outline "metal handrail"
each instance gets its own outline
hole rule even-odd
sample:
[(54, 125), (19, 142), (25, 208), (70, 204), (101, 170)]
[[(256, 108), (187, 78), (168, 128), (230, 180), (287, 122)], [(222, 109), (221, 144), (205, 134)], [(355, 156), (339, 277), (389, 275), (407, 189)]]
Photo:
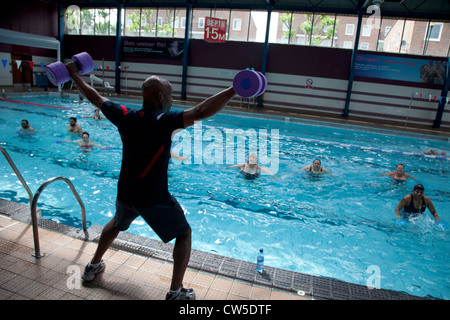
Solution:
[(0, 151), (2, 152), (12, 168), (24, 187), (29, 195), (30, 205), (31, 207), (33, 195), (31, 191), (20, 172), (7, 152), (3, 147), (0, 147)]
[(39, 239), (37, 221), (36, 208), (38, 199), (40, 195), (47, 185), (55, 181), (60, 180), (66, 182), (69, 186), (77, 200), (80, 205), (82, 212), (82, 225), (83, 231), (87, 231), (86, 224), (86, 220), (85, 207), (79, 195), (73, 185), (71, 181), (64, 177), (54, 177), (49, 179), (41, 185), (33, 197), (32, 193), (18, 169), (7, 152), (3, 147), (0, 147), (0, 150), (4, 155), (9, 163), (28, 193), (30, 199), (31, 217), (32, 219), (33, 235), (35, 247), (35, 253), (32, 255), (38, 258), (44, 257), (43, 256), (40, 251)]
[(33, 233), (35, 248), (35, 253), (32, 255), (38, 258), (44, 257), (43, 256), (40, 251), (40, 250), (37, 221), (36, 210), (37, 202), (40, 195), (45, 188), (52, 182), (60, 180), (66, 182), (69, 186), (81, 207), (82, 213), (82, 225), (83, 231), (87, 230), (86, 226), (86, 222), (85, 207), (79, 195), (75, 189), (71, 181), (64, 177), (59, 176), (55, 177), (49, 179), (41, 185), (35, 194), (32, 200), (31, 211), (32, 223), (33, 229)]

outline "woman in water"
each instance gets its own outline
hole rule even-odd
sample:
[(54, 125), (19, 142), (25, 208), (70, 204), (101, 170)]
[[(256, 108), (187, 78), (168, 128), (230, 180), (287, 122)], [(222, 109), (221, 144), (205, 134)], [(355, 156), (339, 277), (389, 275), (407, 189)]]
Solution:
[(247, 179), (251, 180), (255, 179), (259, 176), (261, 172), (264, 172), (269, 174), (279, 179), (278, 177), (266, 168), (263, 167), (257, 164), (257, 157), (255, 154), (251, 153), (248, 157), (248, 162), (246, 163), (238, 164), (225, 168), (239, 168), (241, 169), (240, 173)]
[(96, 120), (106, 119), (106, 117), (105, 117), (101, 115), (100, 116), (100, 111), (99, 109), (95, 109), (94, 114), (95, 115), (85, 116), (81, 116), (84, 118), (92, 118)]
[(396, 219), (400, 219), (405, 218), (407, 219), (416, 217), (422, 215), (425, 211), (427, 207), (431, 214), (438, 224), (441, 221), (432, 202), (427, 196), (424, 196), (424, 188), (422, 184), (416, 184), (413, 189), (413, 193), (408, 195), (404, 196), (397, 206), (395, 210)]
[(71, 142), (76, 143), (83, 152), (87, 152), (93, 149), (94, 146), (96, 146), (102, 149), (106, 148), (89, 140), (90, 135), (89, 134), (88, 132), (83, 132), (82, 137), (82, 139), (76, 140), (64, 140), (60, 142)]
[(315, 159), (312, 165), (307, 165), (300, 170), (310, 172), (316, 174), (321, 174), (326, 173), (331, 175), (330, 171), (325, 168), (321, 166), (321, 162), (319, 159)]
[(411, 175), (405, 172), (404, 171), (404, 165), (402, 164), (397, 164), (396, 169), (396, 171), (389, 172), (378, 175), (379, 176), (389, 176), (393, 179), (398, 182), (403, 182), (410, 178), (416, 181), (418, 180)]

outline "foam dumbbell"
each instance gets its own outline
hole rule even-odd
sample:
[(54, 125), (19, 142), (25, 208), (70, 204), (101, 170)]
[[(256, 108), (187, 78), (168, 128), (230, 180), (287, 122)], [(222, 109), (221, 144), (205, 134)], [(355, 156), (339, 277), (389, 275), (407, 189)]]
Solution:
[[(49, 65), (45, 67), (45, 71), (50, 82), (56, 86), (57, 86), (70, 80), (70, 76), (68, 71), (66, 67), (63, 63), (58, 61)], [(73, 56), (72, 55), (72, 60), (76, 63), (79, 69), (79, 74), (83, 75), (90, 72), (94, 69), (94, 63), (92, 57), (86, 52), (82, 52)]]
[(233, 81), (233, 87), (237, 94), (245, 98), (249, 98), (258, 96), (262, 94), (266, 90), (267, 86), (267, 80), (265, 76), (260, 72), (248, 69), (243, 70), (236, 74)]

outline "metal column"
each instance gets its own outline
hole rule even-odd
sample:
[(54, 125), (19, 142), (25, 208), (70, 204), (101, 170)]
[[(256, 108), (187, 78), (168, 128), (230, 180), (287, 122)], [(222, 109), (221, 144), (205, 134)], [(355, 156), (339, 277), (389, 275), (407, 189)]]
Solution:
[(450, 57), (449, 57), (447, 62), (446, 71), (446, 76), (441, 95), (439, 102), (438, 110), (437, 111), (435, 121), (433, 127), (434, 128), (440, 128), (441, 120), (442, 122), (442, 117), (444, 112), (444, 108), (446, 104), (446, 98), (447, 98), (450, 85)]
[(122, 26), (121, 25), (121, 9), (123, 8), (123, 4), (119, 4), (117, 8), (117, 23), (116, 34), (115, 67), (115, 92), (120, 95), (120, 86), (121, 82), (120, 80), (120, 76), (121, 50), (122, 46), (121, 33)]
[(189, 54), (189, 47), (190, 43), (189, 32), (191, 24), (191, 15), (192, 7), (191, 5), (187, 5), (186, 10), (186, 20), (185, 33), (184, 44), (183, 59), (182, 80), (181, 95), (181, 99), (184, 100), (186, 99), (187, 75), (188, 66)]
[(344, 118), (348, 118), (349, 114), (349, 106), (352, 90), (354, 75), (354, 70), (356, 59), (356, 58), (358, 51), (360, 33), (361, 29), (362, 21), (363, 10), (361, 9), (358, 14), (358, 20), (356, 32), (354, 48), (353, 48), (351, 60), (350, 72), (349, 76), (347, 92), (345, 104), (343, 115)]

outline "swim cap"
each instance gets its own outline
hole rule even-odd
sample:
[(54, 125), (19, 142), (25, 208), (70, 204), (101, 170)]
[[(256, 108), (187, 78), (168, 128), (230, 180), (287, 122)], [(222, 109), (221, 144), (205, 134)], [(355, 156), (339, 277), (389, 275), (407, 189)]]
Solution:
[(422, 184), (416, 184), (413, 189), (413, 191), (417, 190), (421, 190), (424, 191), (424, 188)]

